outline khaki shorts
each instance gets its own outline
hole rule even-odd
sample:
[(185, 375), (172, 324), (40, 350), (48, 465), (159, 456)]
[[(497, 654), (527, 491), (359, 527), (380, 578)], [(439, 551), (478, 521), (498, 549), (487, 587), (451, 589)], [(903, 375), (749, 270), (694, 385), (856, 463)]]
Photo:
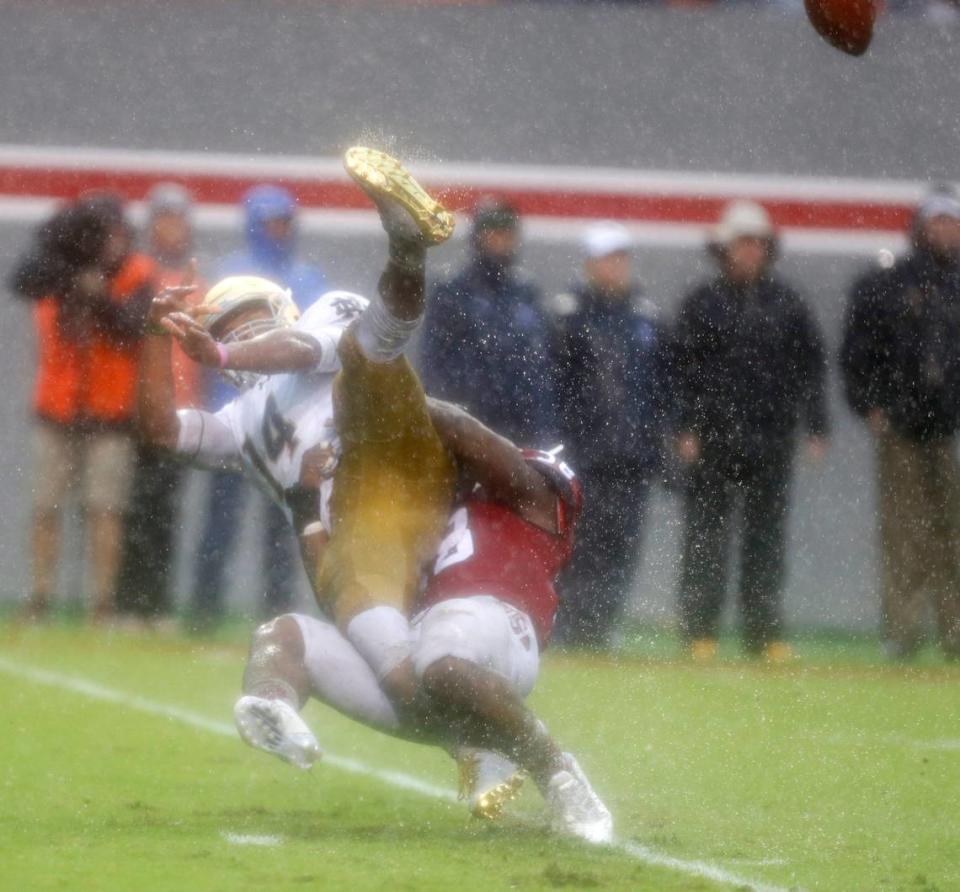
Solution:
[(418, 592), (422, 569), (435, 554), (451, 508), (455, 479), (455, 466), (436, 433), (428, 413), (425, 394), (414, 371), (404, 356), (385, 364), (372, 363), (361, 354), (350, 329), (341, 340), (339, 349), (342, 365), (335, 387), (335, 416), (342, 447), (330, 502), (332, 535), (313, 579), (319, 597), (342, 630), (356, 614), (378, 606), (393, 606), (408, 615)]
[(39, 512), (55, 512), (63, 508), (71, 490), (77, 489), (81, 504), (87, 510), (117, 512), (125, 510), (130, 490), (134, 452), (132, 438), (126, 433), (114, 431), (78, 432), (41, 422), (35, 426), (33, 440), (34, 480), (33, 487), (34, 509)]

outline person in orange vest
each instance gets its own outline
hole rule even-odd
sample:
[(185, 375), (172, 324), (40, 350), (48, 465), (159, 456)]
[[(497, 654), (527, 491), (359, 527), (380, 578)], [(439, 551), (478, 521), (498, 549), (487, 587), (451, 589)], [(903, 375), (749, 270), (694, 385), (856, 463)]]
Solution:
[(33, 401), (36, 418), (33, 442), (34, 472), (31, 544), (34, 583), (24, 611), (28, 619), (41, 619), (49, 610), (57, 578), (63, 514), (71, 491), (77, 488), (84, 515), (92, 593), (92, 617), (96, 623), (108, 620), (114, 611), (114, 591), (133, 456), (132, 428), (139, 352), (148, 310), (155, 290), (153, 261), (132, 251), (132, 235), (118, 197), (98, 192), (81, 197), (41, 227), (32, 246), (15, 267), (10, 286), (16, 294), (33, 300), (38, 362)]
[[(169, 626), (173, 605), (170, 583), (178, 530), (178, 498), (185, 471), (184, 464), (149, 443), (139, 441), (137, 445), (116, 594), (116, 610), (125, 622), (154, 629)], [(177, 183), (158, 183), (147, 196), (147, 217), (142, 235), (143, 247), (155, 261), (157, 289), (180, 285), (189, 278), (197, 289), (185, 299), (187, 303), (198, 302), (206, 290), (206, 284), (197, 280), (193, 263), (194, 237), (191, 195)], [(175, 344), (172, 353), (176, 408), (199, 408), (203, 402), (203, 370)]]

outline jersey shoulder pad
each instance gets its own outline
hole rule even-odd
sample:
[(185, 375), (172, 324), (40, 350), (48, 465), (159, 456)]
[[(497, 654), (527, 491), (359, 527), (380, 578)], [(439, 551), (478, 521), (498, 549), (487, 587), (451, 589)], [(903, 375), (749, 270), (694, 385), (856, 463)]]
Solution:
[(363, 311), (368, 304), (368, 300), (357, 294), (345, 291), (330, 291), (322, 295), (306, 310), (297, 324), (297, 328), (308, 333), (324, 328), (335, 327), (345, 327)]

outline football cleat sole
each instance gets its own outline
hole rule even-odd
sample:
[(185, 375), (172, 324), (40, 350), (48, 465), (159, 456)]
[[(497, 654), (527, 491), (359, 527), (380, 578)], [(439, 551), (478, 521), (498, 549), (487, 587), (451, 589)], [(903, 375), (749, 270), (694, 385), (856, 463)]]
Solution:
[(420, 236), (427, 245), (438, 245), (448, 240), (454, 231), (455, 223), (453, 215), (423, 189), (399, 161), (384, 152), (356, 145), (347, 150), (344, 156), (344, 164), (346, 171), (362, 190), (381, 208), (386, 204), (399, 205), (411, 219)]
[(302, 770), (309, 770), (322, 756), (322, 751), (312, 732), (290, 705), (282, 701), (265, 699), (252, 696), (243, 696), (237, 702), (234, 709), (235, 724), (241, 737), (248, 745), (269, 753)]

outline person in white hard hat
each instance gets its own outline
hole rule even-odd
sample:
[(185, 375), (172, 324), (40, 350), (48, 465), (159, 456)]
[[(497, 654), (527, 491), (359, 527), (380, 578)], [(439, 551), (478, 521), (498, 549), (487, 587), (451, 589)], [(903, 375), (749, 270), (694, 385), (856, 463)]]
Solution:
[(641, 533), (651, 485), (661, 468), (667, 403), (667, 332), (658, 318), (657, 307), (643, 296), (635, 275), (632, 234), (622, 225), (608, 220), (590, 225), (582, 235), (582, 277), (568, 292), (556, 296), (548, 305), (553, 319), (552, 358), (557, 381), (560, 426), (565, 458), (577, 467), (589, 496), (580, 522), (573, 560), (563, 580), (558, 632), (564, 644), (597, 648), (609, 646), (629, 591), (641, 545)]
[(675, 333), (677, 448), (689, 471), (685, 499), (685, 524), (679, 592), (681, 630), (695, 659), (714, 656), (728, 574), (728, 534), (733, 511), (742, 510), (740, 589), (743, 641), (746, 652), (779, 662), (791, 656), (785, 640), (781, 604), (786, 568), (785, 546), (790, 484), (798, 430), (804, 430), (811, 455), (817, 460), (824, 454), (827, 425), (825, 394), (826, 358), (820, 328), (801, 296), (772, 272), (779, 241), (767, 212), (754, 202), (738, 201), (729, 205), (709, 235), (708, 249), (720, 268), (715, 278), (696, 287), (681, 303)]

